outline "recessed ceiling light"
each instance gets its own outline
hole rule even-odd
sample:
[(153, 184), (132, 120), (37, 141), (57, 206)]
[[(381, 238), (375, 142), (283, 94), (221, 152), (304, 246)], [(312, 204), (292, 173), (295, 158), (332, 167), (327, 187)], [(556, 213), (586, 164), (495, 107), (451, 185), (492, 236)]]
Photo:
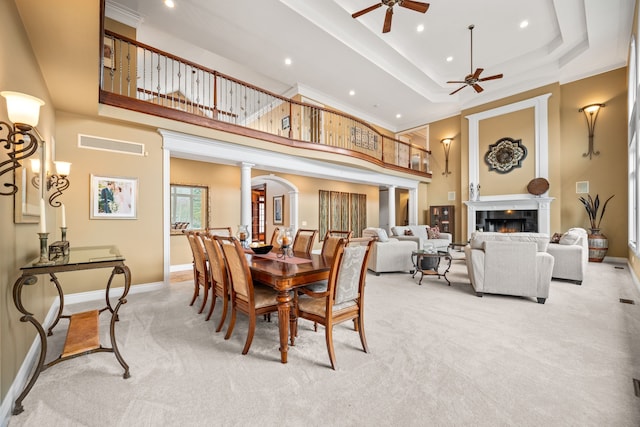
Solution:
[(170, 8), (174, 8), (175, 6), (175, 4), (173, 0), (164, 0), (164, 4), (168, 7)]
[(402, 116), (399, 112), (397, 115), (396, 113), (396, 118), (398, 118), (398, 119), (402, 117)]
[(354, 90), (350, 90), (349, 93), (350, 96), (354, 96), (355, 95), (355, 91)]
[(419, 32), (423, 32), (424, 30), (424, 26), (423, 24), (419, 24), (417, 27), (417, 31)]
[(452, 56), (448, 56), (446, 59), (447, 62), (451, 62), (453, 61), (453, 57)]
[(526, 20), (524, 20), (519, 24), (521, 25), (519, 25), (521, 29), (522, 29), (526, 28), (529, 24), (530, 23)]
[(289, 58), (285, 58), (285, 61), (284, 61), (286, 65), (290, 65), (292, 64), (292, 60)]

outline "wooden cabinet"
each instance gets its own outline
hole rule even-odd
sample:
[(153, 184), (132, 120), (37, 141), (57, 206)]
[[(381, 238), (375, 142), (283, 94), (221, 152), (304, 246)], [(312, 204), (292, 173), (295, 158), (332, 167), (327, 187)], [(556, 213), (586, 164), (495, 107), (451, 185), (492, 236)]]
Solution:
[(454, 205), (443, 205), (439, 206), (431, 206), (429, 210), (430, 214), (430, 219), (429, 226), (438, 226), (441, 232), (446, 232), (452, 234), (452, 242), (455, 242), (455, 224)]

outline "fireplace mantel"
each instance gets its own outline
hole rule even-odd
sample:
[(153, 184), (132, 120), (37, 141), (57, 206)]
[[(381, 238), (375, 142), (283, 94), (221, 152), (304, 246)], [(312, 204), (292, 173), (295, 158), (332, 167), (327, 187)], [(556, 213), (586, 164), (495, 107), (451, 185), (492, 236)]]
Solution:
[(476, 230), (476, 211), (520, 210), (538, 210), (538, 232), (550, 235), (550, 206), (554, 198), (548, 197), (538, 197), (525, 194), (520, 195), (490, 196), (481, 197), (479, 200), (464, 202), (468, 209), (468, 213), (467, 217), (468, 225), (467, 230), (470, 237), (472, 231)]

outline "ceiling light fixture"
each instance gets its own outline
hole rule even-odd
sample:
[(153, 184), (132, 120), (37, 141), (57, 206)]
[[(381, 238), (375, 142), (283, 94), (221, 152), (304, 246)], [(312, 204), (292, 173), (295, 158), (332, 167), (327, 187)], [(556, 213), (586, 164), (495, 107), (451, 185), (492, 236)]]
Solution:
[(354, 90), (350, 90), (349, 93), (350, 96), (354, 96), (355, 95), (355, 91)]
[(521, 29), (525, 29), (524, 28), (528, 27), (529, 23), (527, 20), (523, 20), (520, 24), (521, 25), (519, 25)]
[(284, 61), (286, 65), (290, 65), (292, 64), (292, 60), (289, 58), (285, 58), (285, 61)]
[(417, 31), (419, 32), (423, 32), (424, 30), (424, 26), (423, 24), (419, 24), (417, 27)]
[(164, 0), (164, 4), (168, 7), (170, 8), (174, 8), (175, 6), (175, 4), (173, 0)]
[(398, 118), (398, 119), (402, 117), (402, 116), (399, 112), (397, 115), (396, 113), (396, 118)]
[(447, 62), (452, 62), (453, 60), (453, 56), (448, 56), (446, 59)]

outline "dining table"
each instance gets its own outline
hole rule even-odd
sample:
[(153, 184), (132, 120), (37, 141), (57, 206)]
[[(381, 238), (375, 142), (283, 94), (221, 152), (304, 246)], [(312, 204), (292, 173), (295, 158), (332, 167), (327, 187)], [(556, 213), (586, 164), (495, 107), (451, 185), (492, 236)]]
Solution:
[[(292, 291), (296, 288), (304, 286), (311, 283), (328, 279), (331, 265), (331, 260), (318, 254), (293, 253), (293, 256), (282, 257), (280, 252), (273, 251), (266, 254), (254, 254), (250, 252), (245, 253), (250, 268), (253, 280), (270, 286), (277, 292), (278, 316), (280, 320), (278, 324), (279, 328), (281, 363), (287, 363), (287, 356), (289, 347), (288, 343), (290, 332), (295, 330), (294, 325), (297, 320), (295, 314), (291, 309), (292, 301)], [(291, 335), (291, 345), (294, 345), (294, 337)], [(289, 322), (283, 320), (289, 318)]]

